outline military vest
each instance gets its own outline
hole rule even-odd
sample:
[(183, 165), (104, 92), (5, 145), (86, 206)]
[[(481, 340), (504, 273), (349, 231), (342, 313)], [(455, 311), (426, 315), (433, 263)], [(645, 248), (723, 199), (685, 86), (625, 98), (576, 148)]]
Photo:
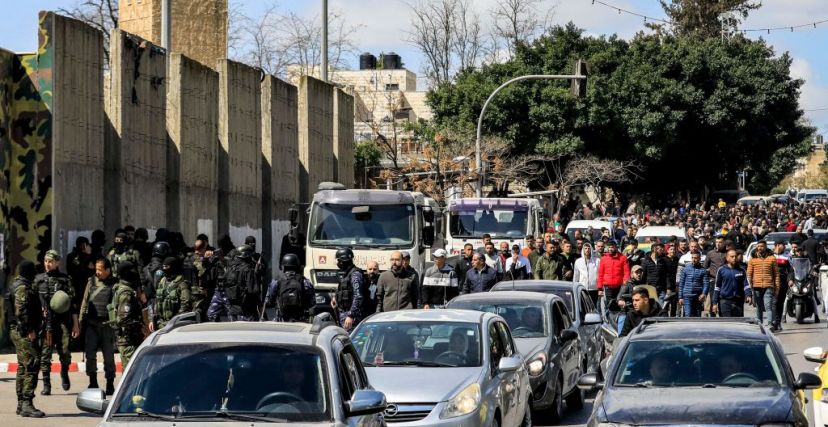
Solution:
[(134, 265), (138, 274), (137, 268), (141, 265), (140, 258), (136, 250), (130, 249), (126, 249), (122, 252), (118, 253), (114, 248), (109, 252), (108, 257), (112, 265), (112, 274), (116, 279), (118, 276), (118, 266), (123, 263), (130, 262)]
[(181, 305), (181, 300), (180, 285), (184, 280), (183, 276), (179, 275), (172, 280), (169, 280), (165, 277), (161, 279), (156, 295), (156, 299), (157, 313), (163, 321), (168, 321), (179, 312)]
[(113, 286), (105, 281), (95, 278), (93, 282), (94, 286), (90, 290), (88, 305), (88, 312), (87, 314), (90, 318), (98, 320), (104, 320), (108, 318), (108, 311), (107, 306), (113, 301)]
[(337, 305), (340, 310), (346, 311), (350, 310), (353, 301), (354, 293), (354, 288), (351, 282), (351, 277), (355, 271), (361, 271), (354, 266), (352, 266), (343, 273), (340, 273), (338, 287), (336, 293), (336, 299)]

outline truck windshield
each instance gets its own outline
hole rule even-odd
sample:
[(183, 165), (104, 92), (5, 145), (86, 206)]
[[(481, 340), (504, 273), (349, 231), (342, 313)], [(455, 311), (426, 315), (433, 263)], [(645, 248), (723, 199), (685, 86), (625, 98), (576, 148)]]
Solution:
[(391, 246), (408, 247), (413, 245), (415, 209), (413, 205), (369, 205), (315, 204), (312, 209), (310, 221), (310, 236), (312, 245), (326, 246), (340, 246), (338, 245), (381, 247)]
[(526, 210), (521, 211), (505, 210), (492, 210), (480, 209), (478, 210), (463, 210), (450, 212), (450, 232), (452, 237), (463, 237), (480, 238), (485, 234), (490, 234), (492, 238), (522, 238), (526, 235), (528, 214)]

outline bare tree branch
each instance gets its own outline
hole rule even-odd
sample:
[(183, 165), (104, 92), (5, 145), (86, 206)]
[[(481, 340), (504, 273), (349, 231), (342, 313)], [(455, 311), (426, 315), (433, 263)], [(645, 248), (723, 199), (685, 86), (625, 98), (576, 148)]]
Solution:
[(110, 56), (110, 33), (112, 29), (118, 27), (118, 0), (79, 0), (72, 9), (61, 8), (57, 10), (59, 13), (83, 22), (102, 32), (104, 49), (104, 69), (108, 69)]

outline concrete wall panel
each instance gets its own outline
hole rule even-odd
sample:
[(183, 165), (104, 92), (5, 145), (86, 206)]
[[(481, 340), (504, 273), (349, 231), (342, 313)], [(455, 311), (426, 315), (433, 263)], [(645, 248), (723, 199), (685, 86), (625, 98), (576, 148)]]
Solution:
[(304, 76), (300, 78), (299, 93), (299, 137), (300, 183), (300, 201), (306, 203), (310, 201), (320, 182), (335, 180), (335, 163), (333, 149), (333, 91), (331, 85), (311, 77)]
[(336, 173), (336, 181), (344, 185), (348, 188), (354, 188), (354, 170), (355, 166), (354, 149), (354, 97), (346, 93), (338, 88), (334, 88), (334, 119), (333, 128), (334, 134), (333, 138)]
[(199, 233), (207, 234), (211, 242), (217, 242), (218, 206), (218, 153), (219, 149), (218, 132), (218, 74), (210, 68), (180, 54), (174, 53), (170, 56), (170, 75), (167, 96), (167, 129), (170, 140), (168, 158), (167, 227), (181, 231), (189, 243)]

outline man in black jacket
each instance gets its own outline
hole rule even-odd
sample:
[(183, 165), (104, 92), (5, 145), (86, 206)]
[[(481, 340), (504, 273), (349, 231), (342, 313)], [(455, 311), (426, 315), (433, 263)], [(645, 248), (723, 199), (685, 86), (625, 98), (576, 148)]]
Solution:
[(642, 287), (634, 290), (632, 298), (633, 310), (628, 313), (624, 322), (620, 336), (626, 336), (646, 318), (653, 317), (659, 317), (665, 315), (657, 301), (650, 299), (647, 289)]

